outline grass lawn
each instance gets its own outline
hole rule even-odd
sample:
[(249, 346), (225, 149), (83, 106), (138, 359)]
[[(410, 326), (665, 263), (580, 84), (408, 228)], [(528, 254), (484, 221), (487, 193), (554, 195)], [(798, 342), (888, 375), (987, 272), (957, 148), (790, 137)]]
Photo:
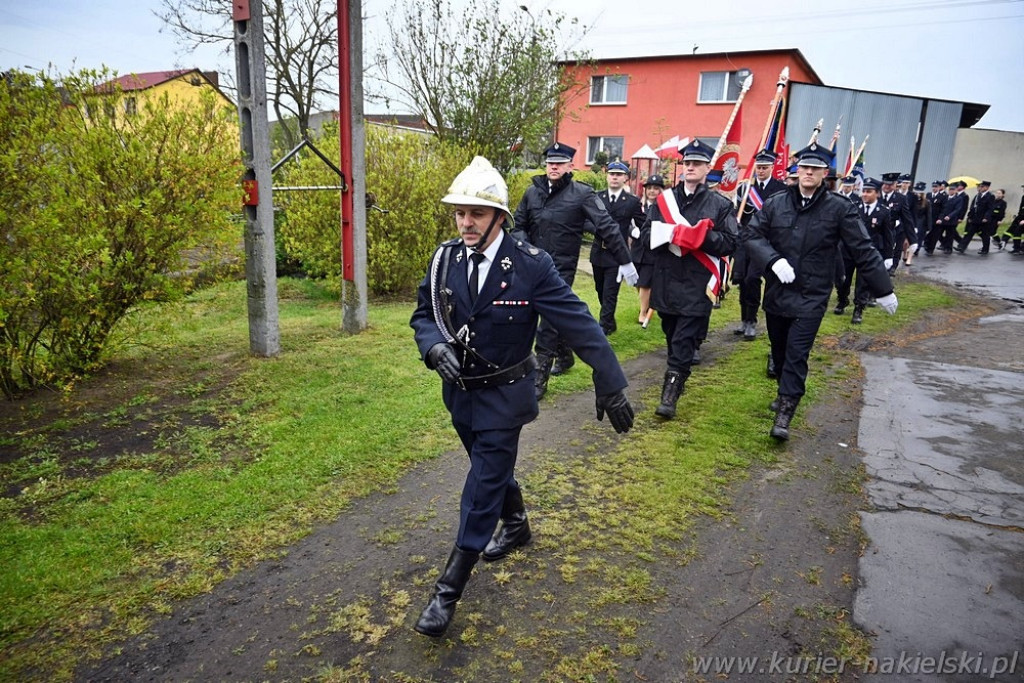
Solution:
[[(340, 332), (340, 306), (311, 281), (283, 280), (279, 283), (282, 353), (274, 359), (249, 358), (244, 282), (227, 283), (197, 293), (180, 305), (150, 307), (125, 322), (121, 337), (108, 370), (55, 394), (42, 394), (0, 407), (0, 641), (0, 679), (12, 680), (45, 670), (49, 679), (68, 679), (77, 660), (146, 627), (152, 612), (169, 613), (174, 601), (207, 591), (240, 569), (276, 555), (324, 521), (336, 518), (355, 497), (389, 488), (413, 465), (459, 446), (440, 400), (439, 379), (420, 362), (408, 322), (413, 307), (409, 301), (371, 304), (369, 330), (353, 337)], [(613, 495), (638, 513), (627, 516), (625, 533), (638, 539), (672, 533), (681, 516), (715, 512), (722, 480), (740, 475), (751, 462), (773, 458), (773, 446), (764, 438), (767, 425), (746, 418), (772, 389), (763, 372), (763, 344), (736, 344), (729, 358), (695, 374), (686, 392), (700, 412), (654, 431), (641, 425), (623, 447), (648, 453), (643, 471), (625, 472)], [(900, 310), (894, 318), (872, 308), (856, 335), (885, 335), (956, 299), (936, 286), (900, 283)], [(824, 369), (858, 372), (855, 354), (839, 349), (838, 336), (850, 334), (848, 318), (826, 315), (814, 355), (807, 401), (826, 390)], [(622, 361), (664, 346), (657, 318), (646, 333), (636, 323), (636, 294), (623, 288), (613, 345)], [(554, 394), (588, 389), (590, 373), (574, 372), (551, 385)], [(712, 318), (712, 328), (735, 325), (738, 315), (735, 292)], [(596, 313), (592, 281), (581, 274), (575, 288)], [(621, 469), (629, 456), (608, 461)]]

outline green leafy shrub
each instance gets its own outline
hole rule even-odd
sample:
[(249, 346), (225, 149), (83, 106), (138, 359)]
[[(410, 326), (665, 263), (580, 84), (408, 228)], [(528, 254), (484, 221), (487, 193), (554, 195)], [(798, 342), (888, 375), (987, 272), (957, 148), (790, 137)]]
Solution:
[(129, 116), (124, 96), (115, 88), (98, 85), (113, 76), (107, 72), (84, 71), (59, 79), (12, 72), (0, 81), (0, 214), (0, 387), (8, 398), (32, 387), (63, 381), (98, 367), (113, 328), (132, 308), (146, 301), (175, 299), (190, 285), (188, 257), (200, 252), (218, 262), (241, 237), (229, 218), (240, 199), (237, 130), (232, 110), (216, 100), (213, 92), (191, 107), (172, 106), (166, 99), (145, 98)]
[[(388, 213), (370, 209), (367, 215), (367, 277), (369, 291), (376, 295), (411, 295), (422, 278), (431, 254), (439, 243), (456, 236), (451, 209), (440, 201), (453, 179), (472, 159), (473, 152), (450, 143), (443, 143), (432, 137), (369, 125), (366, 130), (366, 189), (375, 197), (375, 205)], [(274, 198), (282, 212), (275, 224), (280, 255), (300, 265), (309, 276), (325, 278), (337, 291), (341, 276), (340, 229), (340, 198), (336, 192), (288, 192)], [(289, 185), (325, 185), (337, 183), (337, 178), (321, 159), (309, 154), (281, 169), (275, 181)], [(324, 133), (314, 141), (318, 149), (337, 164), (339, 153), (337, 125), (324, 128)]]

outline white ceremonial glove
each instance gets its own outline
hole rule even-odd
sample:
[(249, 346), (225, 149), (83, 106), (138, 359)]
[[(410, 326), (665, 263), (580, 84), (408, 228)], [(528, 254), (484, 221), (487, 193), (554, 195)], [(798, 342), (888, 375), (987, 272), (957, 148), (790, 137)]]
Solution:
[(773, 263), (772, 270), (783, 284), (787, 284), (792, 283), (795, 279), (795, 271), (785, 258), (781, 258)]
[(633, 263), (631, 262), (620, 266), (619, 267), (617, 281), (621, 281), (623, 278), (631, 286), (636, 287), (639, 277), (638, 273)]
[(638, 227), (634, 227), (631, 232), (630, 235), (633, 239), (639, 239), (640, 235), (640, 230)]
[(883, 297), (876, 299), (876, 303), (884, 309), (888, 313), (892, 316), (896, 312), (898, 305), (897, 297), (893, 292)]
[(891, 268), (893, 264), (893, 259), (891, 258), (887, 258), (889, 259), (884, 259), (884, 266), (887, 270)]

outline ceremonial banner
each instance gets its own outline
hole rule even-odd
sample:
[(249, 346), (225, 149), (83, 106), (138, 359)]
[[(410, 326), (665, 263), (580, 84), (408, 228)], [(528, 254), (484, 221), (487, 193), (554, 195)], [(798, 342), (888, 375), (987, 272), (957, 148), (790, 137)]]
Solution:
[(741, 132), (741, 110), (737, 111), (727, 136), (726, 142), (716, 163), (714, 168), (722, 171), (722, 178), (718, 189), (722, 192), (730, 195), (735, 192), (740, 178), (739, 160)]

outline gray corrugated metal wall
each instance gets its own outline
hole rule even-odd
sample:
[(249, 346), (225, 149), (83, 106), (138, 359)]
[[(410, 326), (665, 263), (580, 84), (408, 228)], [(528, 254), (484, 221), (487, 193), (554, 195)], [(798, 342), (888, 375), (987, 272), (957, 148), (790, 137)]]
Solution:
[[(936, 178), (945, 178), (948, 171), (960, 116), (961, 104), (929, 100), (926, 110), (923, 99), (886, 94), (793, 83), (791, 87), (786, 134), (791, 150), (795, 152), (806, 144), (818, 119), (825, 119), (819, 139), (827, 144), (831, 139), (837, 120), (842, 116), (841, 136), (837, 146), (837, 163), (841, 168), (849, 152), (851, 133), (858, 149), (866, 136), (870, 136), (865, 151), (865, 170), (867, 175), (877, 177), (886, 172), (914, 173), (915, 179), (929, 183)], [(922, 113), (927, 113), (916, 168), (912, 170)]]
[(961, 103), (928, 100), (924, 129), (919, 154), (916, 178), (929, 184), (937, 179), (948, 179), (956, 139), (963, 107)]

